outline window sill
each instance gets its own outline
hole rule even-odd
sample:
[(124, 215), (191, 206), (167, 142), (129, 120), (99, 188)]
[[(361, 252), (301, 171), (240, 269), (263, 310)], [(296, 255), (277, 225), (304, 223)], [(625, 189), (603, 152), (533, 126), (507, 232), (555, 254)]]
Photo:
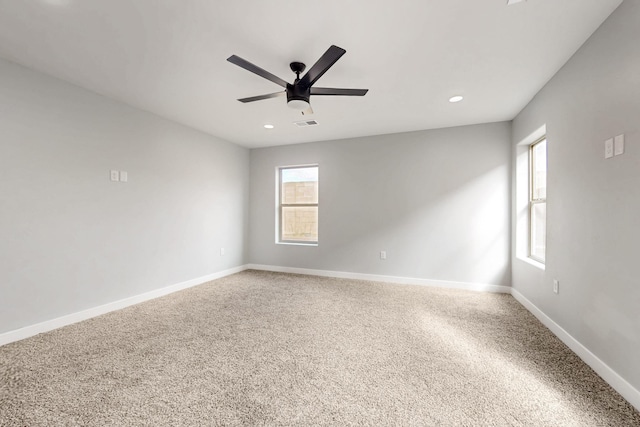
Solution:
[(306, 246), (317, 247), (319, 243), (315, 242), (311, 242), (307, 243), (303, 242), (276, 242), (276, 244), (281, 245), (301, 246)]
[(528, 257), (523, 257), (519, 256), (516, 258), (539, 269), (545, 271), (545, 264)]

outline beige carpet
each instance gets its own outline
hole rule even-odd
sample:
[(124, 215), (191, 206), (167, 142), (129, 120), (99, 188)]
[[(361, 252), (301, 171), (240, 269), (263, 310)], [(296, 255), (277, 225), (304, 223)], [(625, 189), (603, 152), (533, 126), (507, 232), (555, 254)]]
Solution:
[(248, 271), (0, 348), (0, 426), (136, 426), (271, 425), (474, 426), (640, 426), (640, 415), (511, 296), (264, 272)]

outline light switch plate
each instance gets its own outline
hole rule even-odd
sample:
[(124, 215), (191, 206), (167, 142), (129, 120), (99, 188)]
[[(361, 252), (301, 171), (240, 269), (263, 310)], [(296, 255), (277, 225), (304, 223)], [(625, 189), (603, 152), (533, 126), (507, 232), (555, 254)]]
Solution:
[(614, 156), (614, 142), (613, 138), (612, 138), (605, 141), (605, 160)]
[(127, 182), (128, 180), (128, 175), (127, 171), (120, 171), (119, 176), (121, 182)]
[(120, 180), (119, 176), (119, 172), (116, 170), (111, 170), (110, 173), (110, 180), (112, 181), (116, 181), (116, 182)]
[(624, 153), (624, 134), (623, 134), (616, 136), (614, 140), (614, 155), (620, 155)]

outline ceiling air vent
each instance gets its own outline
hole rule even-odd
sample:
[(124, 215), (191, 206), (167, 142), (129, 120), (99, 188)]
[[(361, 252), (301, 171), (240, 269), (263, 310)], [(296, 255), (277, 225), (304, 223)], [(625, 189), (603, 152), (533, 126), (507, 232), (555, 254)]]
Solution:
[(317, 121), (313, 120), (310, 120), (306, 121), (301, 121), (295, 122), (293, 123), (300, 127), (317, 126), (319, 123)]

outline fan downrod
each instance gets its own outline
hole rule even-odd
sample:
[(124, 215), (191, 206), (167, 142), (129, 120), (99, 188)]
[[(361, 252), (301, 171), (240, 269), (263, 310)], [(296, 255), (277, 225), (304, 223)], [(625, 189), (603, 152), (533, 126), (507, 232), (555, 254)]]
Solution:
[(300, 73), (301, 73), (305, 70), (306, 66), (304, 63), (298, 62), (291, 62), (290, 65), (291, 70), (297, 75), (297, 79), (301, 78), (300, 77)]

